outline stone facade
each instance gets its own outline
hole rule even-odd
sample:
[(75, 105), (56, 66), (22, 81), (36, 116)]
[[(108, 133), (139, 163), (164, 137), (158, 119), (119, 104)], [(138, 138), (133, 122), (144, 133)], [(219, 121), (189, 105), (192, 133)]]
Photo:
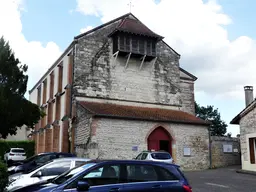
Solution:
[(255, 170), (256, 172), (256, 164), (252, 164), (250, 163), (249, 142), (249, 138), (255, 138), (256, 136), (256, 108), (255, 108), (251, 110), (251, 111), (241, 118), (240, 123), (240, 135), (241, 149), (242, 167), (243, 169), (248, 170)]
[[(240, 147), (240, 142), (239, 138), (224, 137), (213, 136), (211, 137), (211, 141), (212, 161), (212, 167), (223, 167), (233, 165), (239, 165), (241, 164)], [(223, 145), (232, 145), (232, 152), (224, 152), (223, 149)]]
[[(160, 123), (149, 121), (135, 121), (107, 118), (101, 118), (91, 117), (90, 113), (79, 106), (77, 108), (78, 119), (76, 131), (76, 145), (77, 143), (76, 152), (79, 157), (111, 159), (131, 159), (137, 156), (140, 151), (147, 150), (147, 138), (154, 129), (160, 126), (166, 129), (172, 137), (172, 155), (176, 163), (180, 165), (185, 170), (190, 170), (207, 169), (209, 166), (209, 143), (208, 130), (205, 126), (166, 123)], [(189, 147), (191, 150), (191, 156), (184, 156), (183, 151), (184, 147)], [(131, 147), (136, 146), (138, 147), (138, 151), (133, 151)]]
[(89, 97), (93, 97), (109, 99), (154, 103), (180, 107), (185, 111), (192, 113), (194, 113), (194, 83), (192, 79), (182, 80), (181, 83), (179, 63), (179, 55), (176, 53), (167, 45), (161, 40), (157, 45), (157, 61), (144, 62), (144, 63), (140, 71), (141, 60), (131, 58), (126, 69), (125, 66), (127, 58), (119, 57), (116, 59), (112, 57), (112, 40), (106, 36), (116, 27), (118, 22), (115, 22), (106, 26), (78, 39), (77, 39), (75, 60), (74, 67), (74, 93), (76, 96)]
[[(139, 107), (152, 107), (160, 109), (164, 109), (182, 111), (194, 115), (195, 111), (194, 106), (194, 82), (197, 78), (180, 68), (179, 62), (180, 56), (170, 47), (165, 42), (161, 40), (156, 44), (157, 58), (150, 61), (146, 61), (141, 65), (142, 61), (138, 59), (131, 57), (127, 65), (127, 57), (119, 56), (113, 58), (113, 41), (108, 36), (117, 26), (121, 20), (114, 21), (76, 38), (74, 61), (73, 94), (76, 107), (75, 122), (73, 126), (75, 129), (75, 142), (74, 140), (75, 151), (78, 156), (91, 158), (130, 159), (134, 158), (140, 151), (148, 149), (147, 138), (154, 129), (160, 126), (164, 128), (171, 136), (172, 140), (172, 153), (174, 160), (185, 170), (207, 169), (209, 166), (209, 139), (207, 125), (197, 125), (186, 123), (180, 123), (160, 122), (145, 120), (131, 120), (119, 118), (103, 118), (95, 117), (92, 111), (86, 109), (79, 104), (80, 100), (100, 100), (104, 103), (109, 103), (122, 104)], [(192, 153), (188, 156), (184, 156), (184, 148), (189, 148)], [(131, 150), (135, 146), (139, 147), (137, 151)]]

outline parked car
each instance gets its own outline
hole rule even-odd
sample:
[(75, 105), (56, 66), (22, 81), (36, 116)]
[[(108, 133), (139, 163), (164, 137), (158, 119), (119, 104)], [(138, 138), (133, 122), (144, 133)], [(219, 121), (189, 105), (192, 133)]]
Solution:
[(18, 173), (11, 176), (9, 176), (9, 185), (7, 188), (8, 191), (14, 190), (14, 189), (22, 187), (51, 179), (65, 172), (66, 171), (71, 169), (75, 167), (78, 167), (86, 163), (90, 159), (80, 158), (61, 158), (59, 159), (55, 159), (48, 163), (37, 168), (33, 170), (31, 170), (25, 173)]
[(135, 159), (138, 160), (145, 160), (156, 161), (170, 163), (174, 163), (174, 161), (170, 153), (163, 151), (144, 151), (138, 155)]
[(53, 159), (61, 158), (66, 157), (76, 157), (76, 155), (70, 153), (56, 152), (50, 152), (48, 153), (41, 153), (33, 156), (25, 160), (18, 165), (12, 166), (8, 168), (8, 171), (9, 175), (10, 175), (21, 172), (27, 172), (31, 170), (36, 168), (36, 167), (40, 166)]
[(161, 191), (184, 192), (192, 192), (192, 189), (188, 181), (180, 169), (178, 165), (168, 163), (151, 161), (125, 160), (93, 160), (80, 167), (68, 171), (59, 176), (54, 179), (44, 183), (39, 183), (34, 185), (29, 188), (16, 190), (24, 192), (27, 191), (48, 192), (53, 191), (55, 192), (70, 191), (74, 192), (79, 191), (92, 191), (94, 192), (111, 191), (133, 192), (138, 191)]
[(5, 163), (6, 161), (8, 165), (13, 162), (17, 162), (22, 161), (26, 159), (26, 153), (24, 149), (22, 148), (11, 148), (5, 152), (4, 157)]

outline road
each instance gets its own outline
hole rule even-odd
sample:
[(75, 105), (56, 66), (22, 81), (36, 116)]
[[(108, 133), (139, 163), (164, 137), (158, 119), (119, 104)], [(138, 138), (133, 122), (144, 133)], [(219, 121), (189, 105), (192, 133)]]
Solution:
[(214, 169), (210, 170), (198, 171), (185, 172), (185, 174), (189, 181), (192, 188), (193, 192), (255, 192), (256, 190), (256, 176), (238, 173), (236, 173), (236, 170), (240, 168), (236, 166), (231, 166), (233, 167)]

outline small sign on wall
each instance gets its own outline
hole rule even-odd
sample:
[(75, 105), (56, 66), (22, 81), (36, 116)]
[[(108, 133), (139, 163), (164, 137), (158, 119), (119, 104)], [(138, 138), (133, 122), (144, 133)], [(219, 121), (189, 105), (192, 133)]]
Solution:
[(223, 152), (226, 153), (232, 153), (233, 151), (233, 146), (230, 144), (223, 144)]
[(138, 151), (138, 146), (132, 146), (132, 151)]
[(235, 148), (234, 151), (236, 153), (238, 153), (238, 149)]
[(188, 147), (184, 147), (184, 156), (191, 156), (191, 149)]

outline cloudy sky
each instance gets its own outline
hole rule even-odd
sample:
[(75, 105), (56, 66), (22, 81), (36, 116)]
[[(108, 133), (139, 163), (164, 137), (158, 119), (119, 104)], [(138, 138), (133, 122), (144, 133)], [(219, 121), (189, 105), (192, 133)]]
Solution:
[[(155, 32), (165, 37), (165, 41), (181, 55), (180, 65), (184, 68), (198, 77), (196, 84), (196, 101), (202, 105), (213, 105), (218, 108), (224, 121), (228, 122), (245, 107), (243, 85), (256, 85), (256, 56), (255, 31), (256, 25), (254, 19), (256, 15), (254, 8), (256, 3), (252, 0), (136, 0), (132, 0), (132, 13)], [(30, 89), (69, 44), (75, 36), (98, 25), (129, 12), (128, 0), (49, 0), (0, 0), (0, 36), (4, 36), (10, 43), (18, 58), (29, 66), (29, 78), (28, 89)], [(234, 137), (239, 131), (239, 127), (229, 125), (228, 130)]]

